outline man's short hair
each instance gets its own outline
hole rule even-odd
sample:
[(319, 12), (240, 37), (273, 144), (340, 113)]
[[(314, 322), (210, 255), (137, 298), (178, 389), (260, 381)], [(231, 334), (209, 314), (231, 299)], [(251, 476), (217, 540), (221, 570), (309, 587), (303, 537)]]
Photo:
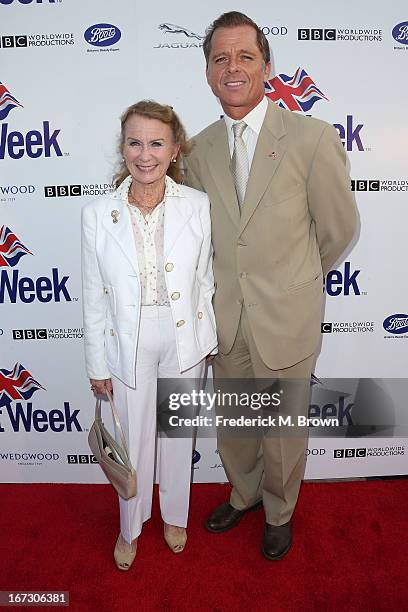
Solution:
[(212, 37), (216, 29), (223, 27), (224, 28), (234, 27), (243, 25), (252, 27), (256, 33), (256, 37), (257, 45), (262, 55), (265, 64), (270, 63), (270, 50), (268, 41), (265, 35), (256, 23), (251, 18), (240, 12), (236, 11), (232, 11), (223, 14), (219, 17), (206, 29), (206, 33), (203, 45), (203, 49), (206, 60), (206, 64), (208, 65), (211, 48)]

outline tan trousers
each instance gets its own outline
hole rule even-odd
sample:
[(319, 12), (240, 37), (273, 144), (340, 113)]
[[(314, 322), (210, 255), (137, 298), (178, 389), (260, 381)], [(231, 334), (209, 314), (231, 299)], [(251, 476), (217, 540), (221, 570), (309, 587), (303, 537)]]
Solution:
[[(281, 525), (290, 520), (296, 504), (300, 486), (304, 473), (307, 442), (307, 429), (295, 427), (290, 430), (286, 427), (279, 432), (275, 431), (273, 436), (264, 435), (247, 437), (233, 437), (217, 430), (218, 448), (225, 470), (232, 487), (230, 502), (233, 507), (240, 510), (248, 508), (262, 499), (266, 517), (266, 522), (272, 525)], [(243, 307), (236, 338), (231, 351), (227, 354), (219, 354), (214, 361), (215, 385), (222, 387), (222, 381), (226, 379), (264, 379), (278, 381), (277, 389), (283, 390), (281, 413), (290, 416), (296, 424), (298, 415), (307, 417), (310, 397), (310, 378), (315, 359), (313, 354), (294, 366), (278, 371), (269, 369), (262, 360), (258, 352), (249, 327), (246, 311)], [(217, 411), (222, 413), (223, 407), (218, 407)]]

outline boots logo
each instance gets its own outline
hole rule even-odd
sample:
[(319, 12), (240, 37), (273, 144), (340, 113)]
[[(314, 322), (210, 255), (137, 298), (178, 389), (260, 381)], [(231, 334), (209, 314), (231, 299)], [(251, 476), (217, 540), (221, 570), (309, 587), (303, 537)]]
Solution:
[(392, 334), (396, 335), (400, 335), (408, 333), (408, 314), (404, 313), (400, 313), (391, 315), (386, 318), (383, 323), (384, 330)]
[(104, 47), (111, 46), (118, 42), (121, 37), (121, 33), (120, 29), (115, 26), (111, 24), (102, 23), (100, 24), (96, 24), (91, 26), (85, 31), (84, 36), (86, 42), (91, 45), (98, 47)]
[(269, 80), (265, 84), (265, 90), (266, 96), (283, 108), (288, 110), (308, 112), (318, 100), (329, 100), (319, 88), (318, 88), (313, 80), (304, 69), (299, 67), (292, 77), (282, 73)]
[(24, 255), (31, 254), (31, 252), (7, 226), (3, 226), (0, 230), (0, 267), (14, 267)]
[(40, 383), (34, 379), (30, 372), (20, 363), (16, 363), (14, 367), (11, 371), (4, 369), (0, 369), (0, 407), (10, 404), (11, 401), (22, 400), (27, 400), (31, 398), (35, 391), (45, 388)]
[(18, 269), (14, 269), (10, 274), (8, 269), (2, 269), (16, 266), (20, 258), (27, 254), (32, 254), (24, 244), (23, 244), (10, 228), (2, 226), (0, 230), (0, 303), (8, 302), (13, 303), (20, 301), (24, 303), (31, 303), (36, 300), (40, 302), (45, 303), (52, 301), (58, 302), (65, 301), (71, 303), (72, 299), (66, 286), (69, 276), (60, 277), (58, 268), (52, 268), (50, 277), (40, 276), (35, 279), (28, 277), (20, 276)]
[(408, 21), (406, 21), (398, 24), (394, 27), (392, 31), (392, 35), (396, 42), (401, 43), (405, 45), (408, 45)]
[(0, 120), (4, 120), (7, 117), (11, 110), (17, 107), (23, 107), (21, 103), (17, 99), (17, 98), (13, 96), (4, 84), (0, 82)]

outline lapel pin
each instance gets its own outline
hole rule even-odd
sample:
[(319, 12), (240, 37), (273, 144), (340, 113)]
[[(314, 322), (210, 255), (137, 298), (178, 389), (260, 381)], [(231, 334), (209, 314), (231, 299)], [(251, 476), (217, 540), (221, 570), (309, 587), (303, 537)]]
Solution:
[(113, 222), (113, 223), (117, 223), (119, 219), (120, 215), (119, 211), (117, 210), (113, 210), (111, 211), (111, 215)]
[(268, 154), (268, 158), (269, 157), (275, 160), (279, 157), (278, 153), (274, 151), (270, 151)]

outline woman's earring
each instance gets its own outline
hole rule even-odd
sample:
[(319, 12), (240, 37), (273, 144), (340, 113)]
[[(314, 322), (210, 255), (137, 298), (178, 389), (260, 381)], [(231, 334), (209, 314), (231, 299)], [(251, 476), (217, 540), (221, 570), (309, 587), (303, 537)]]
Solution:
[(173, 162), (171, 163), (176, 163), (177, 159), (175, 158), (171, 160)]

